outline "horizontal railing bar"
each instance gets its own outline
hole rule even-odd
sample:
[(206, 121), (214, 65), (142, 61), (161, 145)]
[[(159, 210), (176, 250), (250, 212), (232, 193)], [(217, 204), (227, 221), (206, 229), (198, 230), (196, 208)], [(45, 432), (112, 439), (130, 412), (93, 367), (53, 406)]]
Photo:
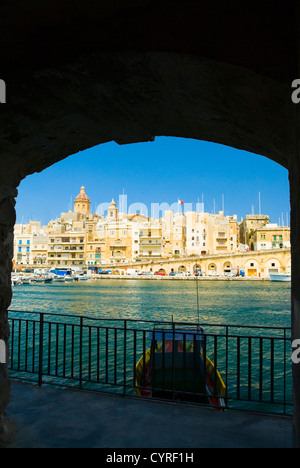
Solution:
[[(17, 310), (13, 310), (9, 309), (8, 312), (11, 313), (32, 314), (56, 317), (72, 318), (95, 321), (118, 322), (124, 322), (125, 319), (127, 322), (140, 323), (147, 323), (152, 324), (188, 326), (192, 326), (199, 327), (199, 323), (193, 322), (177, 322), (169, 321), (147, 320), (143, 319), (141, 320), (126, 318), (127, 319), (109, 318), (89, 317), (85, 317), (80, 315), (60, 314), (55, 314), (47, 312), (27, 311)], [(243, 325), (227, 324), (229, 325), (204, 323), (200, 325), (203, 327), (228, 328), (245, 329), (265, 329), (270, 330), (277, 331), (291, 330), (291, 327), (276, 327), (270, 326), (248, 325)]]

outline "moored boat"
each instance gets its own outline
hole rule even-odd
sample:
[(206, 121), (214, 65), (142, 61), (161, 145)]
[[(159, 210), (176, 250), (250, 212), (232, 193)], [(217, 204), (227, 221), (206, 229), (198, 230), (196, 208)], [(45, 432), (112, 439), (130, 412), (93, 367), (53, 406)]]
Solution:
[(90, 278), (86, 275), (82, 274), (83, 275), (77, 275), (74, 277), (75, 281), (86, 281)]
[(226, 409), (225, 401), (226, 387), (220, 374), (211, 360), (207, 357), (203, 346), (205, 338), (203, 328), (195, 331), (187, 330), (155, 330), (150, 333), (151, 347), (145, 352), (136, 365), (135, 391), (138, 396), (185, 401), (211, 405), (217, 409)]
[(56, 282), (65, 282), (65, 276), (56, 275), (53, 277), (53, 281)]
[(47, 283), (51, 283), (53, 282), (53, 278), (52, 277), (40, 275), (40, 276), (34, 278), (34, 282), (37, 283), (45, 284)]
[(68, 282), (70, 282), (74, 281), (75, 278), (71, 276), (67, 275), (65, 277), (65, 281)]
[(286, 274), (282, 273), (283, 274), (278, 273), (274, 273), (269, 275), (270, 277), (270, 281), (275, 282), (291, 282), (291, 276), (290, 274)]
[(32, 282), (32, 281), (30, 277), (22, 277), (22, 284), (26, 284), (24, 285), (31, 284)]

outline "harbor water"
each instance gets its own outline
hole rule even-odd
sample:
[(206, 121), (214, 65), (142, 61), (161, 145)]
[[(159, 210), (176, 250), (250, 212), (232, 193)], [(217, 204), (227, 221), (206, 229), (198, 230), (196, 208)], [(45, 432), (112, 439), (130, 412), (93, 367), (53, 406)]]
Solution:
[[(66, 314), (73, 314), (106, 319), (128, 319), (162, 321), (183, 321), (194, 322), (198, 321), (197, 302), (197, 281), (162, 281), (120, 280), (106, 279), (88, 281), (15, 286), (13, 290), (13, 298), (11, 309), (18, 310)], [(200, 323), (258, 326), (283, 327), (290, 327), (291, 322), (290, 305), (291, 287), (289, 283), (254, 282), (248, 281), (200, 281), (198, 283), (199, 297)]]
[[(275, 283), (264, 281), (145, 281), (130, 279), (104, 279), (87, 281), (14, 286), (10, 317), (11, 324), (14, 328), (11, 339), (12, 357), (12, 371), (23, 371), (36, 366), (40, 358), (35, 354), (40, 347), (38, 335), (40, 328), (38, 313), (53, 314), (45, 319), (43, 334), (44, 357), (43, 362), (44, 376), (53, 376), (52, 382), (64, 385), (68, 379), (80, 381), (80, 388), (110, 390), (134, 394), (134, 375), (136, 362), (150, 345), (148, 333), (154, 326), (144, 321), (151, 321), (159, 327), (162, 322), (185, 323), (200, 323), (207, 336), (207, 355), (215, 362), (226, 384), (231, 406), (245, 409), (271, 411), (269, 402), (276, 411), (287, 413), (287, 407), (292, 401), (292, 388), (289, 331), (291, 318), (290, 309), (291, 283)], [(22, 315), (16, 311), (27, 311), (32, 322), (24, 324)], [(79, 323), (84, 325), (80, 332)], [(57, 316), (63, 313), (64, 319)]]

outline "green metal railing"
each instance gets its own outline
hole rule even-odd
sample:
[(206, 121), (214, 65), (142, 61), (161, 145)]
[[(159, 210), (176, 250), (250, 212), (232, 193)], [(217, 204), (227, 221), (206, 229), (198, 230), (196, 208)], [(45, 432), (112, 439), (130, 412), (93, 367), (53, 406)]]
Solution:
[[(51, 385), (100, 392), (110, 392), (125, 396), (136, 396), (136, 364), (152, 345), (148, 334), (155, 329), (176, 331), (180, 329), (197, 330), (197, 324), (187, 323), (140, 321), (128, 319), (103, 319), (72, 315), (54, 314), (9, 310), (9, 320), (11, 332), (10, 343), (9, 369), (11, 378), (33, 382), (39, 385)], [(205, 324), (204, 329), (205, 335), (204, 352), (214, 364), (226, 386), (226, 409), (292, 415), (291, 329), (285, 328), (257, 327)], [(169, 392), (169, 400), (175, 400), (178, 392)]]

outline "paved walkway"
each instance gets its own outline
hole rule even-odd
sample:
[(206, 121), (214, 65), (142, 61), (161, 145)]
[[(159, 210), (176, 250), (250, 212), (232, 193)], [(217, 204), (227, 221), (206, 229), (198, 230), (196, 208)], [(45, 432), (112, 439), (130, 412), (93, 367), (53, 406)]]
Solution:
[(163, 403), (152, 402), (107, 395), (102, 395), (70, 390), (59, 390), (45, 387), (39, 388), (28, 384), (12, 383), (12, 399), (7, 411), (9, 417), (15, 422), (19, 429), (10, 448), (169, 448), (271, 448), (292, 448), (292, 423), (290, 419), (278, 417), (253, 415), (230, 411), (222, 413), (207, 409)]

